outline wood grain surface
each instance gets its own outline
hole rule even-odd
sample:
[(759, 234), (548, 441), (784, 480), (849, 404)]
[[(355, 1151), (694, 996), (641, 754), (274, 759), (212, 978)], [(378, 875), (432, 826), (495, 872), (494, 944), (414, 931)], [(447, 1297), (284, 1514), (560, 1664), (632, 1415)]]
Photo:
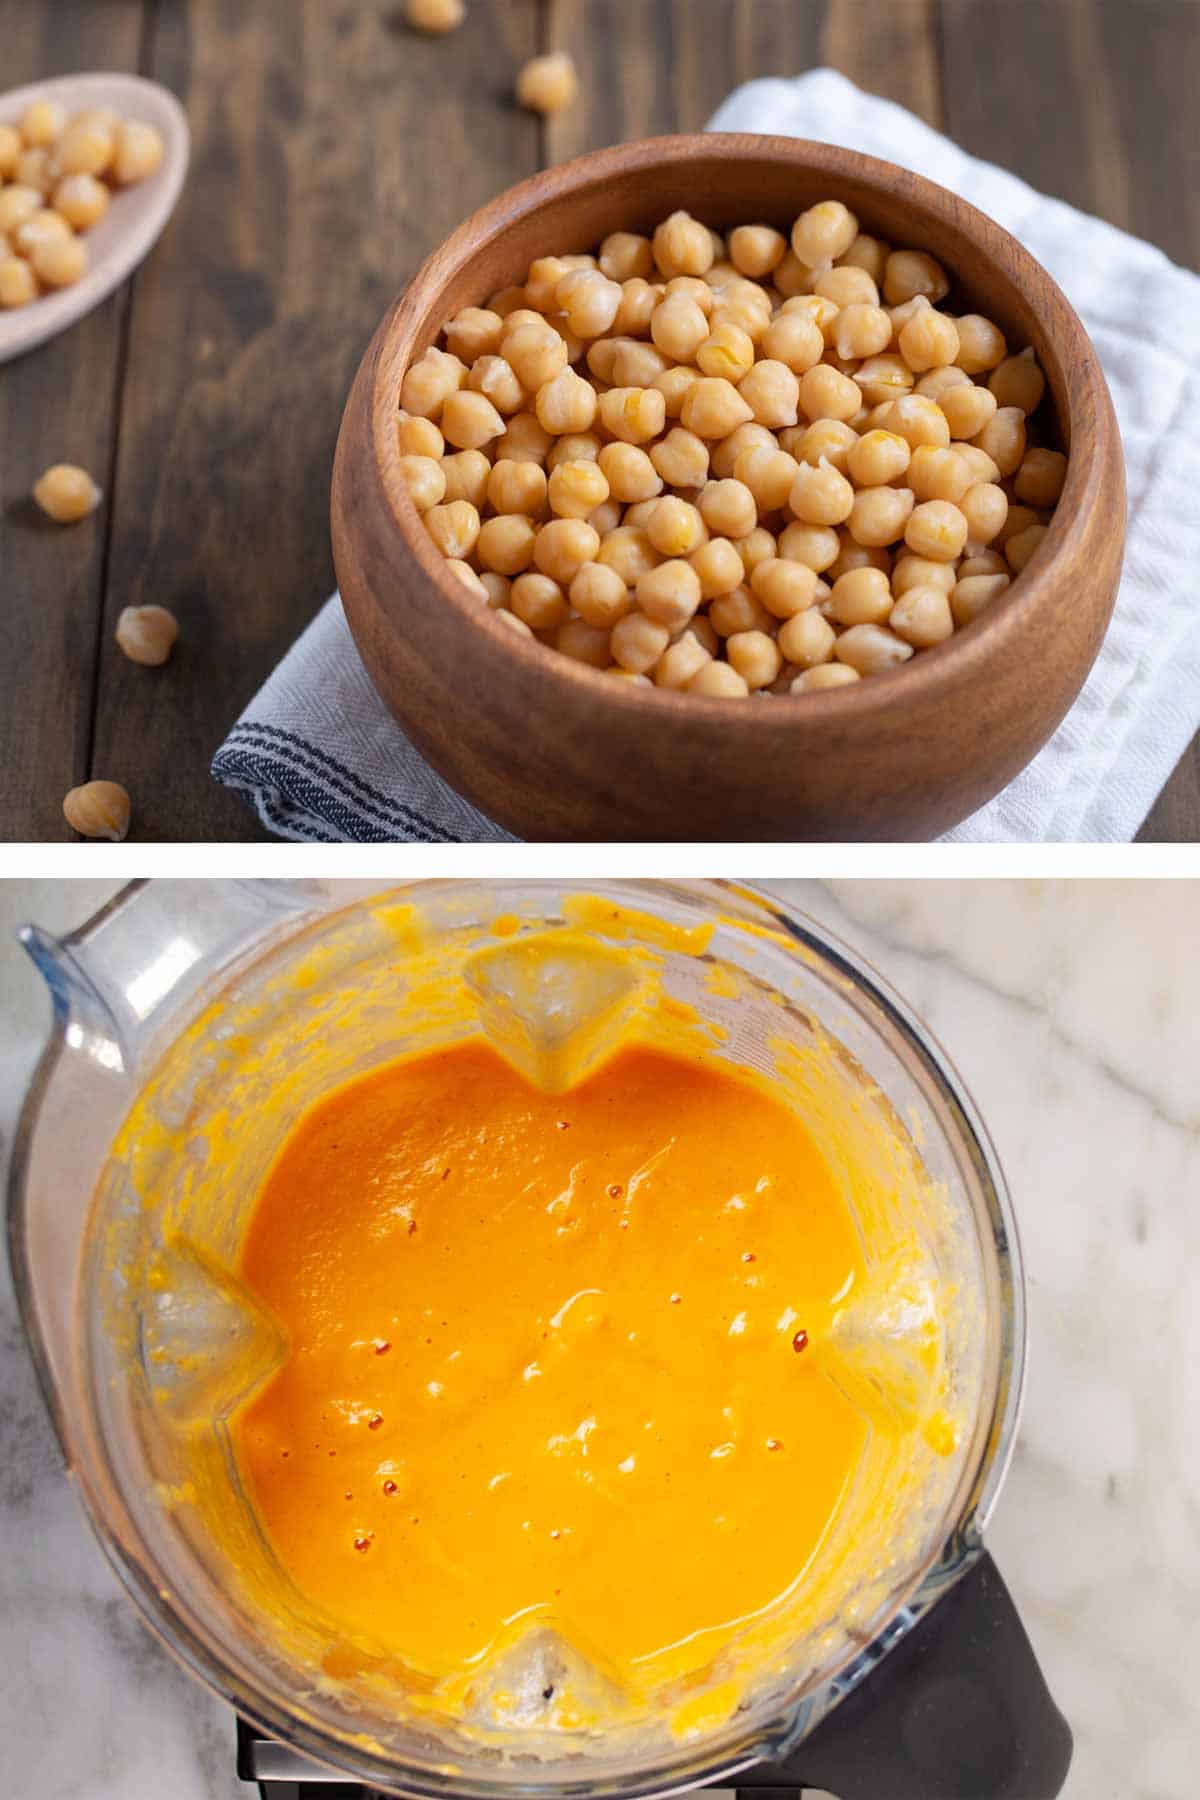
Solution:
[[(229, 725), (332, 587), (326, 500), (334, 437), (352, 372), (388, 300), (461, 217), (515, 179), (588, 148), (653, 131), (697, 129), (736, 82), (829, 63), (1046, 189), (1150, 238), (1183, 264), (1200, 264), (1200, 143), (1192, 125), (1200, 75), (1200, 7), (1191, 0), (696, 0), (472, 0), (467, 26), (451, 40), (423, 40), (404, 29), (395, 0), (0, 0), (5, 86), (88, 66), (142, 70), (180, 94), (194, 129), (194, 166), (177, 216), (134, 281), (69, 334), (0, 373), (0, 747), (0, 840), (67, 838), (59, 808), (65, 788), (92, 773), (124, 781), (135, 796), (134, 839), (224, 840), (262, 835), (243, 805), (210, 781), (207, 764)], [(69, 533), (37, 525), (26, 495), (43, 466), (64, 457), (86, 463), (108, 490), (102, 511)], [(569, 47), (582, 70), (581, 103), (545, 125), (511, 107), (515, 69), (538, 48)], [(110, 634), (122, 605), (152, 601), (172, 606), (182, 621), (180, 650), (165, 671), (132, 667), (114, 650)], [(1200, 751), (1193, 745), (1149, 818), (1143, 838), (1200, 840)]]

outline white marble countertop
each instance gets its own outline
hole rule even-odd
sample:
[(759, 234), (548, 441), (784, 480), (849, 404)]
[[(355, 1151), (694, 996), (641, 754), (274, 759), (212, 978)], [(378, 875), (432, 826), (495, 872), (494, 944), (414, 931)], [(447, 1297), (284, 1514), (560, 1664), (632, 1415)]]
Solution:
[[(1032, 1355), (1024, 1429), (988, 1541), (1020, 1607), (1049, 1681), (1077, 1736), (1066, 1800), (1185, 1800), (1200, 1779), (1200, 1713), (1191, 1666), (1200, 1601), (1200, 1097), (1197, 1081), (1200, 980), (1195, 883), (927, 882), (784, 883), (798, 903), (865, 953), (928, 1019), (956, 1062), (990, 1126), (1013, 1188), (1031, 1279)], [(28, 1364), (6, 1276), (0, 1296), (0, 1792), (34, 1800), (236, 1800), (231, 1715), (157, 1650), (119, 1594), (69, 1492)], [(50, 1013), (12, 939), (13, 926), (26, 916), (59, 930), (84, 918), (111, 890), (112, 883), (0, 883), (0, 1130), (6, 1142)]]

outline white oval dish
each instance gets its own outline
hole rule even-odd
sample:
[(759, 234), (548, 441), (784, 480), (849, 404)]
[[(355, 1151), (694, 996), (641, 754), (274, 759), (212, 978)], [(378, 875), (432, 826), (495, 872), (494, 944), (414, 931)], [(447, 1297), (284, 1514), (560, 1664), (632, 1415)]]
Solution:
[(76, 322), (108, 296), (144, 258), (164, 228), (178, 200), (189, 160), (190, 135), (186, 117), (178, 100), (164, 87), (133, 74), (92, 72), (43, 81), (0, 95), (0, 123), (16, 124), (28, 106), (37, 99), (56, 100), (70, 115), (92, 107), (109, 106), (122, 115), (156, 126), (164, 139), (164, 160), (155, 174), (139, 184), (115, 191), (106, 217), (82, 236), (89, 253), (89, 270), (78, 283), (11, 310), (0, 310), (0, 364), (26, 353)]

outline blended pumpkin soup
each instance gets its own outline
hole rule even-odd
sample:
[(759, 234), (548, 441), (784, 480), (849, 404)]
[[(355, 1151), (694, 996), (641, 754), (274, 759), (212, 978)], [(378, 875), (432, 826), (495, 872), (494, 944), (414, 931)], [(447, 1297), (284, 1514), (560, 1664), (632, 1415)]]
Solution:
[(347, 1635), (376, 1645), (436, 1680), (477, 1669), (534, 1626), (548, 1626), (617, 1682), (687, 1673), (709, 1662), (746, 1622), (795, 1590), (819, 1552), (864, 1446), (865, 1418), (822, 1371), (822, 1334), (863, 1273), (859, 1238), (827, 1167), (797, 1116), (729, 1067), (628, 1043), (566, 1094), (539, 1092), (486, 1044), (475, 1040), (384, 1066), (321, 1099), (286, 1140), (257, 1199), (241, 1249), (240, 1277), (286, 1331), (284, 1362), (231, 1421), (241, 1476), (275, 1555), (298, 1589)]

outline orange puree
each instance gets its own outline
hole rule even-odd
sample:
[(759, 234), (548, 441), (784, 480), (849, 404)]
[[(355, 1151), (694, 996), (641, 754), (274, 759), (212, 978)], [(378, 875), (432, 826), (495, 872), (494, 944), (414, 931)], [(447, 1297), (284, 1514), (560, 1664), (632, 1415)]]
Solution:
[(862, 1266), (854, 1227), (812, 1142), (794, 1115), (734, 1073), (644, 1047), (626, 1047), (567, 1095), (536, 1092), (487, 1046), (474, 1042), (379, 1068), (316, 1104), (285, 1145), (256, 1204), (241, 1255), (241, 1275), (286, 1327), (291, 1349), (280, 1369), (233, 1421), (236, 1453), (268, 1537), (293, 1582), (347, 1634), (385, 1648), (432, 1676), (456, 1675), (533, 1624), (548, 1624), (619, 1681), (647, 1673), (646, 1659), (682, 1672), (706, 1664), (745, 1619), (791, 1590), (819, 1549), (863, 1446), (863, 1420), (821, 1372), (821, 1333)]

